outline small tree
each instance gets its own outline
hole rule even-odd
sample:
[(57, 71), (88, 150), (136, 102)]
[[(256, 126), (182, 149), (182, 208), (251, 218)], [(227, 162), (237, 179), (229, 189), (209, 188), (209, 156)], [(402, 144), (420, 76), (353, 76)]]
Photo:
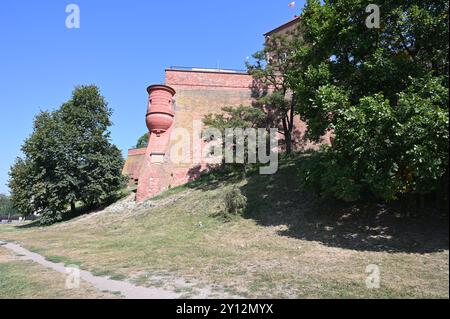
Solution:
[(255, 64), (247, 63), (247, 67), (249, 72), (254, 78), (255, 89), (254, 96), (256, 100), (255, 106), (264, 111), (266, 115), (267, 126), (279, 128), (285, 139), (286, 154), (290, 154), (293, 149), (293, 141), (294, 119), (296, 114), (295, 103), (295, 95), (288, 80), (291, 72), (297, 68), (295, 57), (295, 48), (302, 39), (299, 31), (296, 29), (285, 34), (275, 34), (268, 37), (263, 50), (256, 52), (253, 56), (256, 60)]
[(223, 206), (222, 210), (221, 215), (225, 220), (229, 220), (235, 216), (242, 215), (247, 207), (248, 199), (237, 186), (234, 186), (230, 189), (225, 190), (223, 197)]
[(146, 148), (148, 146), (148, 142), (149, 136), (148, 132), (144, 134), (143, 134), (138, 140), (135, 146), (135, 148)]
[[(258, 128), (262, 127), (266, 119), (265, 114), (260, 109), (249, 106), (240, 106), (238, 107), (226, 107), (222, 108), (222, 113), (216, 114), (207, 114), (203, 119), (203, 124), (205, 125), (219, 130), (224, 137), (227, 129), (237, 129)], [(244, 147), (245, 151), (244, 158), (245, 164), (233, 164), (228, 166), (241, 171), (246, 171), (248, 155), (248, 149), (245, 149), (245, 145), (249, 145), (248, 144), (248, 136), (243, 141), (234, 141), (235, 150), (238, 147)], [(225, 140), (222, 140), (222, 146), (225, 147)], [(237, 145), (241, 142), (245, 143), (243, 145)]]

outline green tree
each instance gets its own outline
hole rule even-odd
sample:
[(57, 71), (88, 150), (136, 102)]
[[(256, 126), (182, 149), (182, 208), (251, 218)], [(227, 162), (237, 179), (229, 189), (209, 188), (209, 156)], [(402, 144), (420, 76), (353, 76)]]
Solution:
[(256, 101), (254, 106), (262, 110), (266, 115), (266, 127), (277, 127), (284, 137), (284, 142), (287, 155), (293, 151), (293, 141), (294, 119), (296, 114), (295, 103), (295, 95), (290, 84), (288, 74), (294, 69), (298, 68), (297, 61), (294, 57), (294, 48), (302, 42), (302, 38), (300, 32), (296, 29), (282, 34), (273, 34), (267, 38), (263, 50), (256, 52), (253, 56), (255, 60), (253, 64), (247, 63), (248, 72), (254, 77), (254, 97)]
[(149, 136), (148, 132), (144, 134), (143, 134), (138, 140), (136, 144), (135, 148), (146, 148), (148, 146), (148, 142)]
[(28, 215), (34, 213), (42, 214), (42, 223), (49, 223), (52, 221), (57, 221), (61, 219), (61, 214), (65, 209), (66, 205), (71, 202), (64, 197), (69, 195), (59, 186), (64, 184), (64, 176), (60, 174), (61, 168), (60, 158), (64, 156), (64, 151), (60, 136), (66, 133), (59, 122), (56, 119), (55, 112), (41, 112), (35, 117), (33, 134), (25, 141), (22, 147), (24, 158), (18, 158), (15, 163), (11, 168), (9, 186), (14, 204), (20, 213), (24, 215)]
[(112, 124), (111, 119), (112, 111), (96, 86), (82, 86), (75, 89), (71, 100), (64, 104), (57, 114), (59, 122), (63, 123), (66, 132), (71, 132), (64, 135), (63, 145), (67, 146), (68, 153), (62, 161), (65, 165), (66, 173), (70, 176), (69, 181), (72, 205), (77, 199), (90, 207), (94, 207), (104, 202), (123, 186), (124, 179), (121, 174), (124, 162), (120, 150), (114, 145), (110, 143), (110, 133), (108, 129)]
[(95, 207), (112, 198), (124, 183), (124, 179), (121, 175), (123, 160), (120, 150), (110, 143), (110, 135), (108, 128), (112, 124), (110, 119), (112, 112), (96, 86), (80, 86), (75, 89), (71, 99), (54, 112), (41, 112), (35, 119), (33, 134), (26, 140), (22, 148), (24, 159), (18, 159), (11, 169), (9, 185), (12, 193), (12, 199), (21, 214), (29, 214), (37, 212), (42, 214), (41, 222), (47, 224), (60, 220), (63, 212), (69, 207), (74, 211), (76, 202), (80, 202), (89, 207)]
[(17, 213), (11, 200), (9, 196), (2, 194), (0, 194), (0, 216), (13, 216)]
[(30, 160), (27, 161), (20, 158), (17, 158), (15, 162), (12, 166), (9, 173), (10, 178), (9, 181), (9, 187), (11, 191), (11, 200), (14, 205), (15, 209), (21, 214), (25, 216), (31, 215), (35, 212), (38, 212), (39, 208), (35, 210), (33, 206), (34, 198), (32, 193), (34, 185), (33, 184), (34, 176), (32, 172), (32, 165)]
[[(297, 43), (295, 57), (299, 68), (288, 74), (290, 86), (295, 88), (297, 110), (309, 126), (308, 135), (316, 140), (327, 131), (334, 131), (334, 144), (312, 157), (303, 170), (303, 183), (317, 190), (347, 200), (355, 200), (369, 196), (389, 200), (408, 197), (414, 194), (427, 194), (441, 189), (448, 179), (448, 2), (435, 0), (415, 1), (382, 1), (378, 3), (381, 11), (381, 29), (368, 29), (365, 22), (368, 15), (364, 10), (370, 1), (355, 0), (337, 1), (327, 1), (309, 0), (303, 12), (300, 25), (305, 43)], [(448, 187), (445, 196), (448, 200)]]
[[(219, 130), (221, 134), (221, 137), (225, 136), (227, 129), (237, 129), (258, 128), (262, 128), (266, 120), (266, 114), (259, 109), (251, 106), (241, 106), (237, 107), (222, 107), (222, 113), (216, 114), (213, 113), (205, 115), (203, 119), (203, 124), (205, 125)], [(244, 164), (231, 164), (227, 165), (229, 169), (236, 171), (241, 171), (245, 172), (248, 165), (248, 148), (245, 148), (245, 145), (248, 145), (248, 136), (242, 141), (234, 139), (235, 151), (237, 147), (243, 147), (244, 151)], [(222, 138), (222, 147), (225, 147), (225, 140)], [(224, 163), (222, 163), (222, 168), (224, 168)], [(213, 138), (217, 140), (217, 137)]]

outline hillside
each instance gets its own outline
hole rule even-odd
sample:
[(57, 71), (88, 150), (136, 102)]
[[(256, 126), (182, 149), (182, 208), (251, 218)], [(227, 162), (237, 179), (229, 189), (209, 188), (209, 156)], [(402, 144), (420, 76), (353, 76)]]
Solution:
[[(187, 185), (172, 190), (140, 205), (135, 205), (130, 196), (106, 209), (46, 228), (0, 226), (0, 240), (18, 242), (30, 250), (42, 254), (52, 261), (79, 265), (95, 274), (154, 287), (160, 287), (182, 293), (184, 297), (194, 298), (207, 293), (208, 297), (229, 295), (239, 297), (298, 298), (342, 298), (346, 297), (365, 298), (434, 297), (449, 298), (448, 220), (433, 218), (433, 222), (426, 222), (420, 218), (404, 220), (381, 205), (362, 207), (328, 203), (297, 187), (295, 162), (284, 161), (277, 176), (253, 176), (243, 180), (232, 179)], [(225, 191), (237, 185), (248, 198), (248, 206), (244, 216), (226, 221), (218, 215)], [(368, 289), (366, 267), (372, 264), (379, 266), (381, 273), (381, 289)]]

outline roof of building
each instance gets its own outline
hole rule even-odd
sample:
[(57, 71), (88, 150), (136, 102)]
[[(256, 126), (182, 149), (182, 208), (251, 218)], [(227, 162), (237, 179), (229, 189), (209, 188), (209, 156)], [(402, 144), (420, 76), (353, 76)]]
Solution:
[(247, 74), (249, 73), (245, 70), (233, 69), (213, 68), (195, 67), (170, 66), (172, 67), (167, 68), (166, 71), (177, 71), (190, 72), (211, 73), (218, 73), (237, 74)]
[(264, 34), (266, 37), (278, 32), (279, 32), (294, 25), (300, 21), (301, 16), (297, 16), (293, 18), (293, 19), (282, 25)]

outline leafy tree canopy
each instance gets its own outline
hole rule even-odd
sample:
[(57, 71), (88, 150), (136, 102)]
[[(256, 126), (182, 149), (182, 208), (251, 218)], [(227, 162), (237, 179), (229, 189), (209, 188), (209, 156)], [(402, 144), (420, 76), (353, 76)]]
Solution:
[(9, 196), (2, 194), (0, 194), (0, 216), (3, 216), (16, 215), (17, 212), (14, 207)]
[(135, 148), (146, 148), (148, 146), (148, 142), (149, 136), (148, 132), (144, 134), (143, 134), (138, 140), (135, 146)]
[(308, 135), (317, 140), (327, 131), (334, 131), (334, 144), (313, 157), (303, 170), (303, 183), (322, 193), (329, 194), (345, 200), (356, 200), (369, 195), (389, 201), (413, 194), (426, 194), (441, 189), (448, 177), (448, 2), (439, 0), (396, 1), (392, 0), (379, 1), (381, 24), (379, 29), (367, 27), (365, 22), (368, 15), (365, 10), (370, 1), (357, 0), (327, 1), (309, 0), (301, 16), (302, 41), (298, 41), (293, 47), (298, 65), (288, 74), (290, 85), (295, 90), (297, 111), (309, 125)]
[(70, 206), (74, 211), (76, 202), (80, 202), (89, 207), (94, 207), (103, 203), (114, 195), (123, 185), (124, 179), (121, 175), (123, 160), (120, 150), (110, 142), (110, 135), (108, 128), (112, 124), (110, 119), (112, 112), (96, 86), (78, 86), (74, 91), (71, 99), (54, 112), (42, 112), (36, 116), (34, 123), (34, 131), (22, 146), (24, 158), (18, 158), (11, 168), (9, 185), (14, 203), (19, 212), (25, 215), (36, 212), (42, 214), (41, 223), (51, 223), (61, 219), (61, 214)]

